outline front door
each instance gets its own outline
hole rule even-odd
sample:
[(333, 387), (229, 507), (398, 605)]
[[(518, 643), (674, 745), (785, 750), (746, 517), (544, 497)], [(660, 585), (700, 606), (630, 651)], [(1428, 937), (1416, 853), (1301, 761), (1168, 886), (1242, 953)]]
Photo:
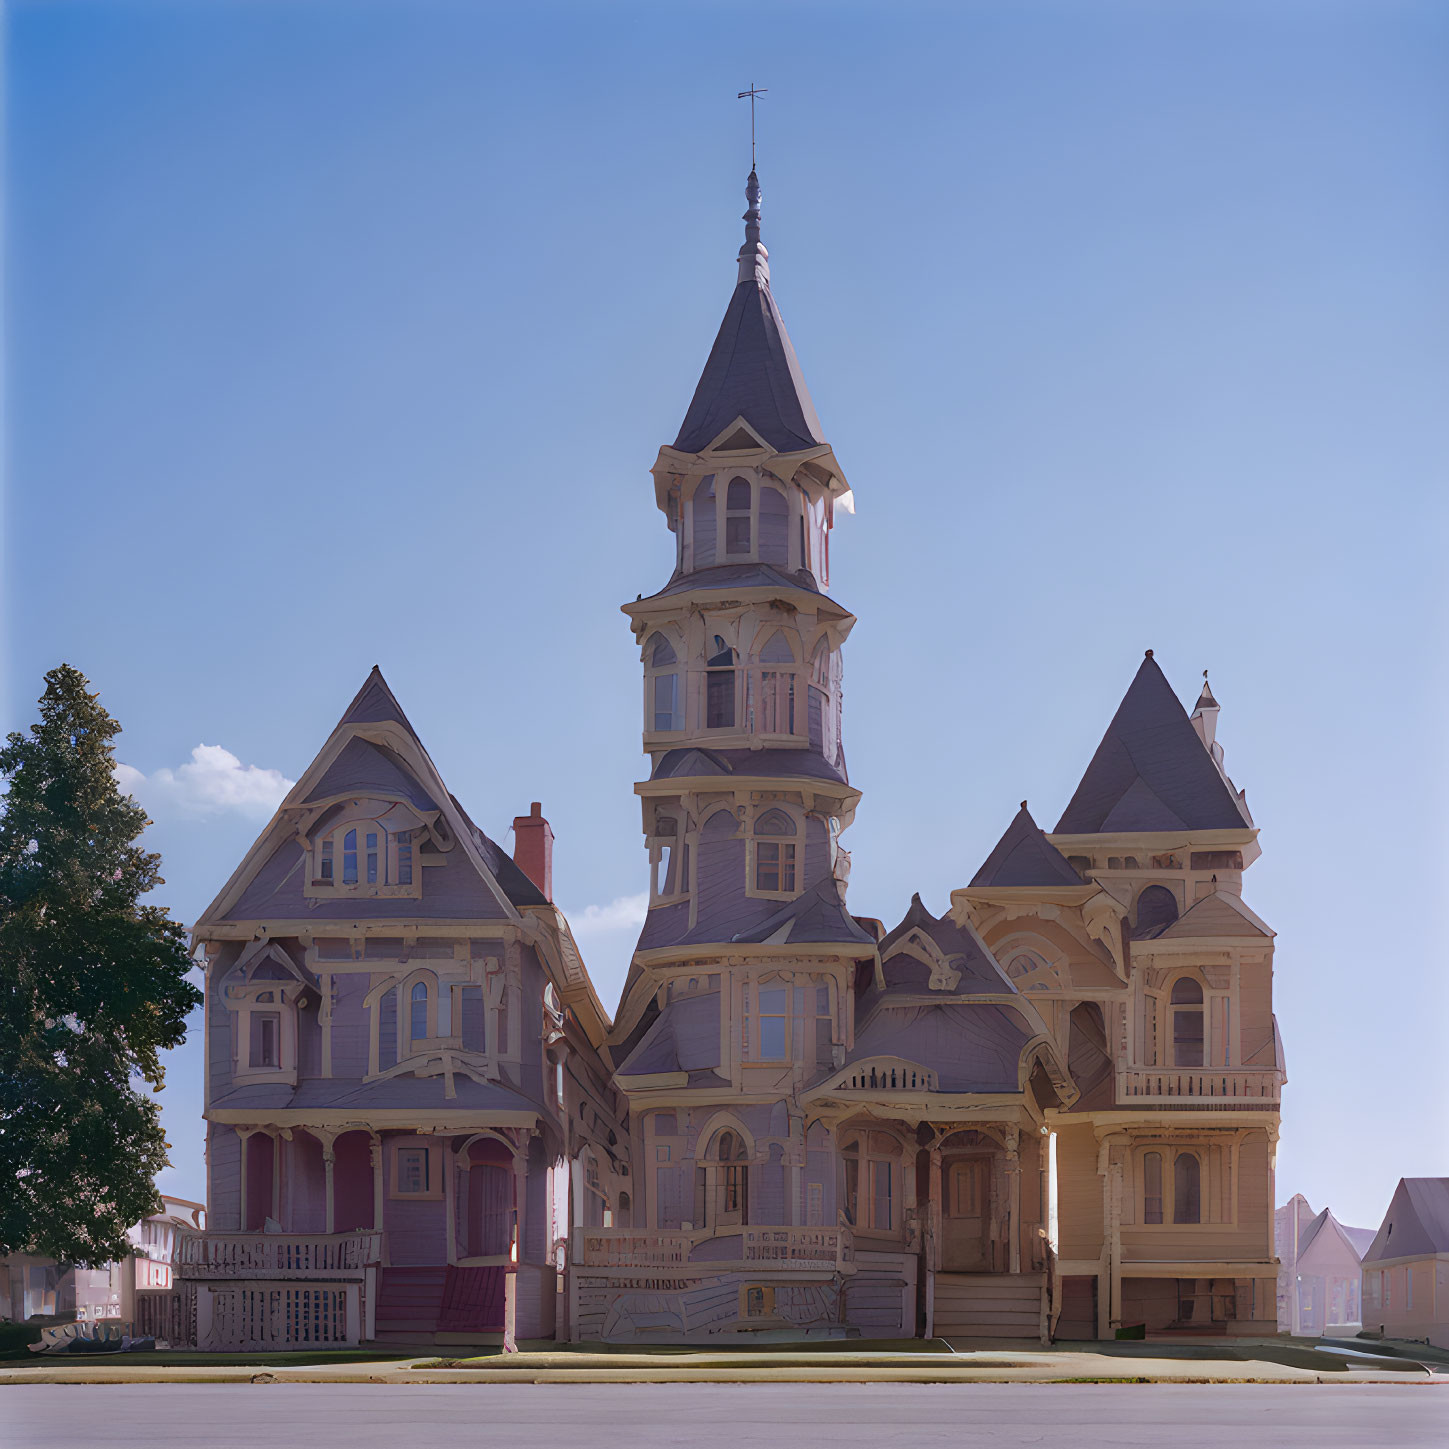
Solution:
[(988, 1244), (990, 1207), (991, 1157), (985, 1153), (947, 1159), (943, 1166), (943, 1224), (942, 1269), (949, 1272), (987, 1272), (992, 1270)]

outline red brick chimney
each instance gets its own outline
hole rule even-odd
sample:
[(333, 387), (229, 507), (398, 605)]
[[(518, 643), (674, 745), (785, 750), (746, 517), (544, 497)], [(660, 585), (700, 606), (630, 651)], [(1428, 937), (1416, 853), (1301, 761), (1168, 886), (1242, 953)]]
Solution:
[(552, 903), (552, 856), (554, 836), (548, 821), (541, 815), (541, 802), (532, 802), (529, 816), (514, 817), (514, 861)]

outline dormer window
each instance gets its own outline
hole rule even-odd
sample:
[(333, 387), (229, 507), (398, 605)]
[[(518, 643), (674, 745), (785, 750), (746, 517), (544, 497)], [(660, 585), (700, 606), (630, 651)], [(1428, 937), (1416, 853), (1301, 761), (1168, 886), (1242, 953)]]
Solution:
[(291, 973), (296, 967), (276, 945), (268, 945), (256, 955), (243, 960), (226, 979), (220, 996), (233, 1017), (233, 1081), (239, 1084), (251, 1081), (297, 1082), (298, 1011), (309, 1001), (307, 984)]

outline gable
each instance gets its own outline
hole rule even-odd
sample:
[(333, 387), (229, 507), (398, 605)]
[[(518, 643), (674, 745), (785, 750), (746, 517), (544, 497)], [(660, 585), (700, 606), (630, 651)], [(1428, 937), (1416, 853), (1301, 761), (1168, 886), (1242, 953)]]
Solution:
[(1023, 801), (1020, 810), (969, 884), (973, 887), (1081, 886), (1083, 879), (1037, 826)]
[(1236, 897), (1219, 890), (1201, 900), (1159, 934), (1158, 939), (1205, 937), (1248, 937), (1271, 938), (1274, 933)]
[(437, 811), (438, 805), (410, 772), (405, 769), (393, 753), (367, 739), (353, 736), (304, 797), (308, 803), (344, 795), (371, 794), (402, 797), (422, 811)]

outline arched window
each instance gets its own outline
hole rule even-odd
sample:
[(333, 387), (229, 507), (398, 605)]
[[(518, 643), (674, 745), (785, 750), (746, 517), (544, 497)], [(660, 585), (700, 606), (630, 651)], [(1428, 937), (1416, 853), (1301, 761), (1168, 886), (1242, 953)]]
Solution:
[(426, 1040), (431, 1034), (429, 1030), (429, 996), (427, 984), (418, 980), (411, 989), (409, 1014), (410, 1028), (409, 1034), (412, 1041), (416, 1042)]
[(896, 1233), (899, 1217), (897, 1201), (901, 1188), (901, 1143), (891, 1134), (873, 1131), (857, 1134), (848, 1140), (843, 1150), (845, 1216), (849, 1224), (859, 1229), (881, 1233)]
[(1201, 1222), (1201, 1166), (1199, 1158), (1192, 1152), (1180, 1152), (1174, 1162), (1173, 1206), (1173, 1222), (1180, 1224), (1195, 1224)]
[(749, 1207), (748, 1146), (737, 1132), (725, 1129), (716, 1136), (709, 1150), (696, 1167), (696, 1218), (703, 1226), (718, 1227), (748, 1224)]
[(752, 488), (750, 483), (741, 476), (729, 480), (726, 496), (726, 556), (750, 555), (752, 547)]
[(707, 475), (694, 492), (692, 503), (692, 515), (693, 569), (703, 569), (714, 566), (716, 562), (717, 527), (716, 498), (714, 475)]
[(1202, 986), (1190, 977), (1181, 977), (1173, 984), (1170, 999), (1171, 1031), (1173, 1051), (1173, 1065), (1179, 1067), (1200, 1067), (1204, 1065), (1204, 1019)]
[(645, 650), (650, 728), (655, 731), (671, 731), (684, 729), (684, 722), (682, 714), (676, 651), (667, 637), (657, 632), (646, 641)]
[(734, 729), (736, 724), (736, 672), (737, 652), (726, 643), (722, 636), (715, 635), (713, 640), (714, 652), (708, 657), (706, 675), (706, 714), (705, 725), (707, 729)]
[(1162, 1156), (1160, 1152), (1150, 1151), (1143, 1156), (1142, 1163), (1143, 1189), (1143, 1223), (1148, 1224), (1160, 1224), (1164, 1221), (1163, 1206)]
[(758, 556), (761, 560), (784, 566), (788, 564), (789, 532), (789, 505), (784, 494), (775, 487), (764, 485), (759, 490), (758, 521)]
[(765, 643), (757, 655), (762, 667), (753, 676), (750, 706), (750, 725), (753, 732), (777, 734), (794, 734), (796, 727), (795, 649), (784, 630), (776, 630)]
[(661, 814), (656, 816), (650, 850), (652, 895), (655, 902), (687, 891), (687, 865), (684, 852), (679, 839), (679, 821), (673, 816)]
[(796, 825), (790, 815), (779, 809), (769, 809), (757, 817), (754, 828), (754, 890), (759, 893), (793, 895), (797, 888), (797, 864)]
[(1137, 897), (1135, 936), (1140, 937), (1156, 934), (1177, 920), (1179, 913), (1176, 897), (1170, 889), (1161, 885), (1149, 885)]

